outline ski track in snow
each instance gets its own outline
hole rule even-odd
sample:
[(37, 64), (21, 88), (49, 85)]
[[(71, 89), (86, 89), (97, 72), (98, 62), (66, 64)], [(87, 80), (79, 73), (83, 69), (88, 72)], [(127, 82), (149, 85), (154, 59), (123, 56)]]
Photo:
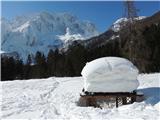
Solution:
[(62, 119), (80, 119), (111, 120), (158, 120), (160, 117), (160, 74), (144, 74), (139, 75), (138, 79), (140, 83), (138, 90), (144, 92), (146, 99), (145, 101), (138, 103), (135, 102), (134, 104), (122, 106), (118, 108), (106, 108), (102, 109), (90, 107), (80, 107), (76, 105), (79, 98), (79, 94), (83, 87), (83, 81), (81, 77), (66, 77), (62, 78), (58, 77), (53, 77), (46, 79), (25, 80), (21, 80), (1, 82), (2, 89), (1, 93), (2, 97), (1, 111), (2, 115), (1, 118), (4, 119)]

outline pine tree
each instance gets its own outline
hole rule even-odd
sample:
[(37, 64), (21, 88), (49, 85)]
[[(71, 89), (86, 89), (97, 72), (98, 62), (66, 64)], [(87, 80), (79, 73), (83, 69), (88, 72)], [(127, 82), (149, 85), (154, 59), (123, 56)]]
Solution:
[(52, 66), (54, 71), (54, 75), (56, 75), (57, 77), (59, 69), (58, 63), (59, 59), (59, 50), (57, 48), (54, 52), (54, 57), (53, 66)]
[(27, 60), (27, 65), (31, 65), (32, 61), (31, 55), (29, 53)]
[(71, 77), (75, 75), (75, 70), (74, 70), (72, 61), (68, 58), (65, 60), (65, 69), (64, 67), (65, 71), (65, 76), (71, 76)]
[(40, 53), (42, 52), (37, 51), (35, 58), (35, 63), (36, 63), (35, 67), (34, 72), (35, 75), (33, 75), (37, 78), (42, 78), (47, 77), (47, 65), (46, 60), (44, 54)]
[(17, 77), (16, 76), (15, 61), (13, 57), (5, 57), (1, 58), (2, 62), (1, 60), (2, 66), (1, 72), (2, 76), (2, 80), (13, 80)]
[(32, 77), (31, 74), (31, 67), (32, 61), (30, 53), (27, 58), (27, 61), (26, 66), (25, 64), (23, 70), (24, 68), (24, 76), (23, 74), (24, 78), (24, 79), (28, 79)]
[(51, 48), (50, 50), (47, 57), (47, 62), (48, 70), (48, 74), (49, 76), (53, 76), (55, 71), (54, 66), (54, 64), (55, 60), (54, 62), (55, 57), (54, 56), (54, 52)]
[(23, 61), (18, 59), (18, 60), (15, 61), (15, 69), (16, 75), (16, 79), (22, 79), (23, 77)]

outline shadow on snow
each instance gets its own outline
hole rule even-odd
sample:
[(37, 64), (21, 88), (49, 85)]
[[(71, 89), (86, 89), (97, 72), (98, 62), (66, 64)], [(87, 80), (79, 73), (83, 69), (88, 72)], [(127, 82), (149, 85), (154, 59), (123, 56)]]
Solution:
[(160, 102), (160, 87), (148, 87), (150, 88), (145, 88), (139, 89), (136, 91), (140, 91), (144, 93), (145, 101), (147, 104), (155, 105), (156, 104), (159, 102)]

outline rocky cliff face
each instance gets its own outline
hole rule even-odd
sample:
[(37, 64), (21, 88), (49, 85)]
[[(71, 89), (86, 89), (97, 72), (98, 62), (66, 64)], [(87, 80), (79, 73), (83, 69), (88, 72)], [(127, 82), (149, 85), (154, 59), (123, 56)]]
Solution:
[(66, 13), (57, 13), (41, 12), (43, 13), (38, 13), (33, 15), (16, 17), (13, 21), (9, 21), (5, 19), (1, 19), (2, 34), (1, 47), (2, 51), (6, 53), (10, 53), (17, 52), (21, 58), (25, 60), (28, 54), (34, 54), (38, 51), (44, 52), (45, 56), (48, 52), (50, 48), (51, 49), (59, 48), (67, 46), (67, 44), (79, 39), (82, 40), (98, 35), (98, 32), (94, 24), (88, 21), (82, 21), (78, 20), (78, 18), (70, 14)]

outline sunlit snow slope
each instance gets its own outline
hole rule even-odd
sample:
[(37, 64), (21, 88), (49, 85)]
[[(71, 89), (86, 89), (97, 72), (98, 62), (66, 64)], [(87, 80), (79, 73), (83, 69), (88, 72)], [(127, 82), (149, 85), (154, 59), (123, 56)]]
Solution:
[(2, 118), (5, 119), (63, 119), (93, 119), (100, 120), (104, 119), (109, 120), (149, 120), (158, 120), (160, 117), (160, 74), (142, 74), (144, 75), (139, 75), (138, 79), (140, 83), (138, 90), (144, 92), (145, 96), (145, 101), (140, 103), (136, 103), (129, 105), (122, 106), (118, 108), (107, 108), (103, 109), (88, 107), (79, 107), (75, 104), (78, 101), (79, 95), (83, 87), (83, 81), (81, 77), (74, 77), (60, 78), (54, 77), (46, 79), (28, 80), (24, 81), (24, 80), (9, 81), (5, 82), (1, 82), (2, 88), (2, 103), (1, 107), (2, 113)]
[(88, 21), (84, 21), (80, 20), (75, 16), (71, 14), (67, 13), (47, 12), (42, 12), (38, 13), (29, 15), (16, 17), (15, 19), (10, 21), (4, 18), (0, 20), (0, 24), (2, 28), (2, 32), (1, 49), (7, 53), (11, 53), (15, 52), (18, 53), (19, 57), (24, 59), (22, 60), (26, 60), (28, 54), (33, 54), (34, 56), (37, 51), (43, 52), (46, 56), (47, 55), (49, 50), (68, 46), (67, 43), (70, 42), (77, 40), (82, 40), (98, 35), (98, 32), (95, 25), (92, 23)]

